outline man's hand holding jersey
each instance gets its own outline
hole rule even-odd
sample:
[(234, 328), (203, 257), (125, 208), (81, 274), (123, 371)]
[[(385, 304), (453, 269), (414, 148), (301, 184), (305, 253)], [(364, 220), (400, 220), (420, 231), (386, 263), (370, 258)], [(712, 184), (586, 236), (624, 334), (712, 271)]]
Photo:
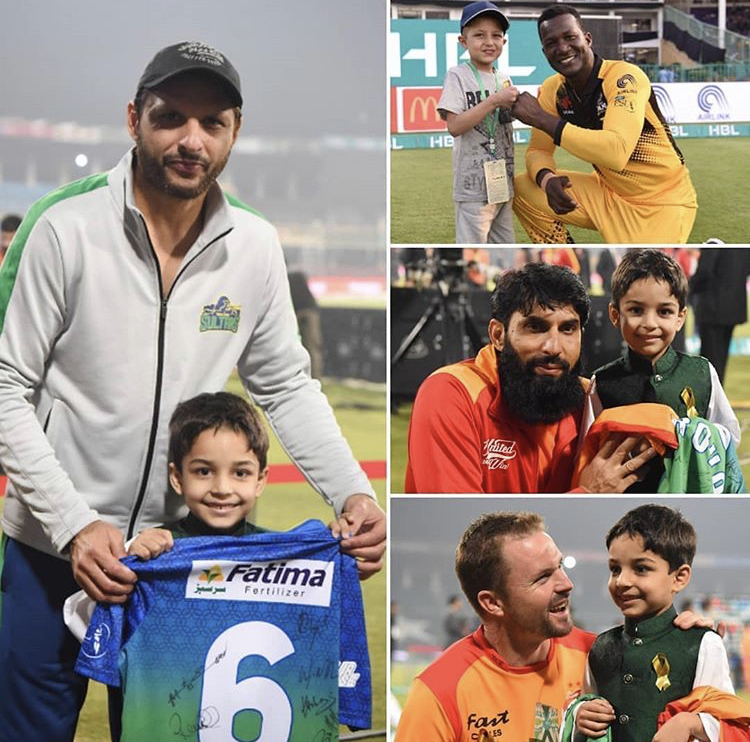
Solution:
[(338, 523), (342, 533), (341, 549), (357, 559), (359, 574), (362, 580), (369, 578), (382, 568), (386, 541), (386, 521), (385, 514), (374, 498), (364, 494), (353, 494), (346, 500), (341, 516), (333, 523)]
[(120, 562), (120, 558), (126, 555), (123, 536), (118, 528), (100, 519), (89, 524), (76, 534), (70, 543), (70, 553), (73, 575), (76, 581), (93, 600), (114, 603), (124, 603), (132, 591), (137, 578), (134, 572)]

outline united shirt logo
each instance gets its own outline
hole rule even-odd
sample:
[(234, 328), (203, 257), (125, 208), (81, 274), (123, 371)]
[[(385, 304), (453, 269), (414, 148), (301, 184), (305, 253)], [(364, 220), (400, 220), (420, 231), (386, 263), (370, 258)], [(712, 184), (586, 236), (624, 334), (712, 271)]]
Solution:
[(213, 304), (208, 304), (204, 305), (200, 316), (200, 332), (213, 331), (227, 331), (237, 333), (240, 317), (241, 305), (232, 305), (227, 296), (222, 296)]
[(517, 453), (516, 442), (509, 440), (492, 438), (494, 439), (486, 439), (483, 444), (483, 457), (482, 464), (491, 470), (500, 469), (507, 469), (509, 465), (509, 461), (515, 458)]

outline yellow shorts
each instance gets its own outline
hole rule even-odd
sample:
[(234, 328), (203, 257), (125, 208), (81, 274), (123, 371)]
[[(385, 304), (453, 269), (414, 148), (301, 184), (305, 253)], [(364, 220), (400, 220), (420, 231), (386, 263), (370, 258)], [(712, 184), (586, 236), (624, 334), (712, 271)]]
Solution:
[(606, 243), (683, 244), (687, 242), (698, 210), (695, 206), (634, 204), (617, 195), (596, 174), (571, 171), (557, 171), (556, 175), (567, 175), (573, 186), (568, 192), (578, 204), (577, 208), (564, 215), (555, 214), (548, 205), (546, 194), (534, 183), (526, 172), (517, 175), (514, 181), (513, 209), (526, 232), (534, 243), (555, 244), (574, 242), (565, 225), (572, 225), (600, 232)]

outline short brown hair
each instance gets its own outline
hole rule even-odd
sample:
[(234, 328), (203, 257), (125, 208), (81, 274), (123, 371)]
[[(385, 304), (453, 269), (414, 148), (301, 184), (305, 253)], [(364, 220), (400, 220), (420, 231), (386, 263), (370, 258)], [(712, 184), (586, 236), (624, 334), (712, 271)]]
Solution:
[(696, 552), (697, 540), (695, 529), (678, 511), (665, 506), (653, 504), (645, 504), (629, 511), (611, 528), (606, 537), (606, 545), (608, 549), (613, 540), (621, 536), (642, 537), (644, 549), (651, 551), (667, 561), (671, 572), (686, 564), (691, 565)]
[(619, 309), (619, 302), (635, 281), (648, 278), (653, 278), (658, 281), (664, 281), (670, 288), (671, 293), (677, 300), (681, 311), (686, 306), (688, 290), (687, 278), (681, 266), (670, 256), (660, 250), (648, 248), (628, 251), (624, 256), (613, 273), (611, 285), (612, 297), (612, 304)]
[(456, 551), (455, 570), (463, 591), (475, 611), (481, 615), (482, 611), (477, 598), (478, 593), (483, 590), (492, 590), (502, 595), (504, 593), (509, 566), (505, 561), (502, 551), (502, 544), (505, 539), (526, 536), (545, 529), (542, 517), (535, 513), (499, 511), (485, 514), (473, 522), (464, 533)]
[(218, 431), (222, 428), (230, 429), (246, 438), (248, 449), (256, 455), (261, 471), (265, 469), (269, 444), (268, 435), (259, 413), (242, 397), (226, 392), (200, 394), (177, 405), (170, 420), (169, 428), (170, 436), (168, 454), (168, 459), (178, 470), (182, 470), (183, 461), (200, 434), (206, 430)]

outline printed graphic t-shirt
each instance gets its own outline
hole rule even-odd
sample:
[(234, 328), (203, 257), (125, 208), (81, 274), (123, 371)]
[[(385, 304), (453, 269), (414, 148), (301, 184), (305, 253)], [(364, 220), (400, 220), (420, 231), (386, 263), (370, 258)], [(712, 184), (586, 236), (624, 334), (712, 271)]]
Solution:
[(246, 537), (202, 537), (177, 540), (171, 551), (147, 562), (131, 556), (123, 560), (139, 577), (130, 600), (123, 605), (99, 604), (94, 612), (75, 670), (109, 685), (122, 686), (124, 700), (122, 742), (156, 742), (176, 738), (215, 742), (237, 739), (256, 739), (260, 742), (306, 742), (337, 737), (339, 722), (358, 728), (370, 727), (371, 685), (361, 593), (355, 560), (339, 551), (339, 544), (320, 521), (308, 521), (287, 532), (269, 532)]
[[(454, 138), (453, 147), (453, 199), (457, 202), (486, 202), (486, 185), (483, 163), (496, 159), (505, 159), (511, 196), (513, 192), (514, 160), (514, 148), (511, 109), (497, 108), (490, 118), (486, 117), (474, 127), (463, 134)], [(510, 78), (500, 71), (493, 73), (478, 71), (484, 90), (480, 92), (472, 68), (467, 64), (461, 64), (447, 71), (438, 107), (439, 114), (444, 120), (448, 112), (459, 114), (475, 106), (496, 90), (511, 85)], [(490, 132), (488, 124), (495, 127), (494, 135), (496, 150), (494, 156), (490, 150)]]

